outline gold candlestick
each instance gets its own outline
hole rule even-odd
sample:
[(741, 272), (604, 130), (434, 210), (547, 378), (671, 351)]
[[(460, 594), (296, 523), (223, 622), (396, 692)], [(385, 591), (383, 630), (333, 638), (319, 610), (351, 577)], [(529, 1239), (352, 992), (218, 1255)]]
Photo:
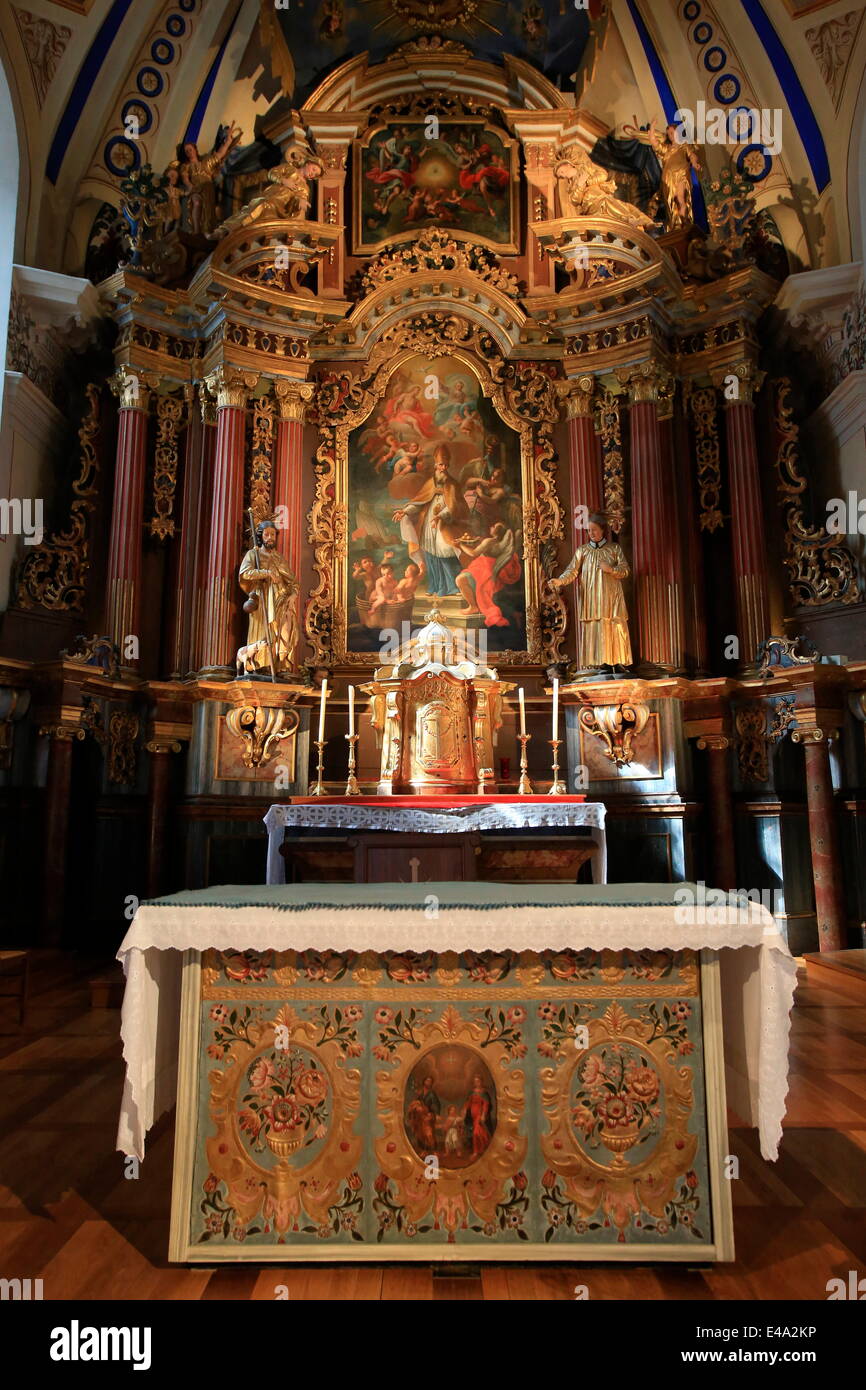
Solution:
[(349, 744), (348, 767), (348, 775), (345, 796), (355, 796), (360, 795), (360, 787), (355, 775), (356, 763), (356, 745), (360, 736), (356, 733), (344, 735)]
[(476, 752), (477, 788), (477, 795), (481, 796), (485, 796), (485, 782), (488, 776), (492, 776), (492, 770), (488, 769), (483, 766), (483, 757), (484, 743), (483, 738), (477, 736), (474, 740)]
[(549, 795), (554, 796), (561, 796), (566, 794), (567, 790), (566, 784), (559, 775), (558, 750), (563, 740), (555, 739), (549, 740), (553, 754), (553, 782), (550, 788)]
[(325, 744), (325, 740), (316, 740), (315, 745), (318, 750), (318, 772), (316, 785), (312, 787), (308, 787), (308, 795), (317, 796), (321, 796), (325, 795), (325, 791), (323, 783), (323, 756)]
[(526, 745), (532, 736), (524, 733), (519, 733), (518, 738), (521, 744), (521, 754), (520, 763), (521, 773), (518, 788), (518, 795), (530, 795), (534, 794), (533, 788), (528, 775)]

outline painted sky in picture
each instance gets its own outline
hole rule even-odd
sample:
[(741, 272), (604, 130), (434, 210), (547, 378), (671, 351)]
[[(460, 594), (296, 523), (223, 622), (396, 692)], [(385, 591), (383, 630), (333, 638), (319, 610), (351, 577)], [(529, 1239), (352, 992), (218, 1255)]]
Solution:
[(471, 372), (457, 359), (414, 357), (392, 374), (386, 393), (366, 422), (351, 433), (348, 453), (349, 567), (348, 648), (353, 651), (378, 651), (381, 645), (380, 631), (422, 622), (435, 593), (446, 621), (455, 626), (486, 631), (489, 651), (522, 650), (526, 644), (526, 593), (522, 549), (522, 498), (519, 436), (500, 419)]

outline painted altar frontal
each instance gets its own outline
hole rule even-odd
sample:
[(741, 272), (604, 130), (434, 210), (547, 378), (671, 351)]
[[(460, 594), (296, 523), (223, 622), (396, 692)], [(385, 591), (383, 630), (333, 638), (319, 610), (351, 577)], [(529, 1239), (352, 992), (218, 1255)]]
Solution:
[(708, 1260), (733, 1258), (729, 1186), (722, 1177), (724, 1096), (718, 1041), (716, 960), (710, 952), (647, 950), (483, 953), (223, 952), (187, 952), (170, 1256), (174, 1261), (424, 1259), (431, 1257)]

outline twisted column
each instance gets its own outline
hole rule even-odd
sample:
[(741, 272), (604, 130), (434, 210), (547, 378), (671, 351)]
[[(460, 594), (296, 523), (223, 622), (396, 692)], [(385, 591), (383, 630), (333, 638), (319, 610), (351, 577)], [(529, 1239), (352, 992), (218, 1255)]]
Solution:
[(123, 366), (108, 383), (119, 401), (118, 434), (107, 576), (106, 631), (120, 649), (122, 668), (136, 671), (140, 660), (126, 655), (124, 638), (134, 636), (140, 641), (142, 546), (148, 419), (150, 392), (141, 375)]

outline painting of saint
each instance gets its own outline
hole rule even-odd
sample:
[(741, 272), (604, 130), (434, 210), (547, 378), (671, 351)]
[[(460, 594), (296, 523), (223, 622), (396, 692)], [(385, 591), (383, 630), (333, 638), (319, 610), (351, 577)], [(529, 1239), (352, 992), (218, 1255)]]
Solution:
[(520, 437), (501, 420), (485, 397), (474, 374), (458, 359), (416, 357), (401, 365), (391, 376), (385, 395), (365, 422), (350, 433), (348, 451), (348, 506), (349, 518), (347, 638), (350, 652), (379, 651), (385, 632), (422, 625), (434, 594), (446, 623), (459, 630), (484, 630), (490, 652), (526, 649), (526, 578), (523, 560), (523, 498)]
[(435, 1047), (417, 1062), (407, 1080), (404, 1102), (404, 1122), (407, 1136), (414, 1151), (422, 1160), (434, 1154), (445, 1169), (466, 1168), (479, 1160), (489, 1148), (496, 1130), (496, 1092), (490, 1071), (478, 1053), (460, 1044), (447, 1043)]
[(515, 250), (513, 196), (516, 188), (512, 141), (481, 121), (451, 122), (442, 121), (432, 130), (428, 122), (393, 123), (376, 130), (366, 142), (356, 147), (358, 175), (356, 240), (355, 252), (361, 254), (373, 250), (397, 234), (433, 225), (471, 233), (477, 239)]

